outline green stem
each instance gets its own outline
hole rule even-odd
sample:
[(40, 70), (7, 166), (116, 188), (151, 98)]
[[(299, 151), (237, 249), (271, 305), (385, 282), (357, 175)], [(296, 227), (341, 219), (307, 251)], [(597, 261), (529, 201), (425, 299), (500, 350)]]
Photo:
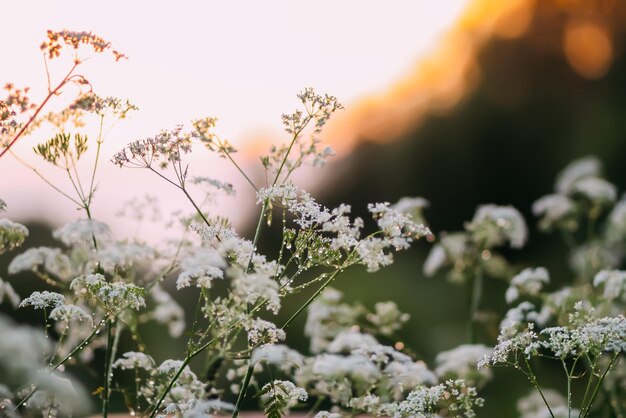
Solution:
[(109, 387), (110, 379), (110, 370), (112, 357), (113, 339), (112, 329), (113, 325), (110, 319), (107, 322), (107, 341), (105, 357), (104, 380), (104, 388), (103, 401), (102, 412), (103, 418), (107, 418), (109, 409), (109, 399), (110, 391)]
[(540, 387), (537, 381), (536, 377), (528, 360), (524, 355), (524, 360), (528, 370), (528, 374), (527, 376), (534, 388), (538, 391), (552, 418), (556, 418)]
[(320, 287), (307, 301), (304, 305), (299, 308), (283, 325), (280, 329), (285, 329), (297, 316), (309, 306), (334, 279), (341, 270), (342, 269), (338, 269), (333, 272), (330, 276)]
[(567, 378), (567, 398), (568, 414), (568, 418), (571, 418), (571, 376), (568, 371), (567, 367), (564, 360), (561, 361), (561, 362)]
[(245, 397), (245, 393), (248, 387), (253, 373), (254, 365), (249, 364), (245, 374), (241, 389), (238, 396), (235, 407), (233, 411), (232, 418), (237, 418), (242, 404)]
[(620, 352), (616, 352), (612, 358), (609, 364), (603, 374), (598, 381), (595, 387), (591, 397), (588, 403), (581, 412), (581, 416), (584, 418), (589, 416), (590, 410), (591, 408), (603, 381), (608, 373), (611, 369)]

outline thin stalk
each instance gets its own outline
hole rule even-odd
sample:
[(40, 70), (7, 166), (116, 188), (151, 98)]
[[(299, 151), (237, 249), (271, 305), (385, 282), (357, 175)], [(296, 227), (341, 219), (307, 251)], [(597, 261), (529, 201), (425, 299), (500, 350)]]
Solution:
[(552, 418), (556, 418), (540, 387), (538, 383), (535, 375), (532, 370), (532, 368), (527, 358), (523, 356), (526, 365), (528, 369), (528, 372), (527, 376), (534, 388), (538, 391)]
[(280, 329), (285, 329), (298, 315), (308, 307), (334, 279), (341, 270), (339, 269), (334, 271), (330, 276), (307, 301), (304, 305), (299, 308), (283, 325)]
[(265, 217), (268, 206), (268, 200), (266, 199), (263, 204), (259, 218), (257, 224), (253, 241), (253, 247), (247, 266), (246, 271), (248, 274), (251, 270), (253, 261), (254, 254), (256, 251), (258, 242), (260, 238), (260, 235), (263, 223), (263, 220)]
[[(87, 345), (90, 340), (96, 335), (102, 325), (101, 321), (93, 330), (91, 334), (88, 336), (69, 353), (68, 355), (53, 366), (48, 368), (48, 372), (53, 372), (70, 359), (75, 354)], [(31, 390), (14, 408), (11, 413), (12, 415), (16, 413), (19, 408), (28, 401), (37, 390), (39, 388), (35, 385), (33, 385)]]
[(591, 408), (603, 381), (608, 373), (611, 369), (615, 360), (619, 357), (620, 352), (616, 352), (612, 358), (609, 364), (603, 374), (598, 381), (595, 387), (591, 397), (587, 405), (583, 408), (584, 414), (582, 411), (580, 415), (584, 418), (589, 416), (590, 410)]
[(585, 390), (581, 404), (583, 407), (586, 403), (588, 394), (595, 375), (597, 361), (597, 357), (592, 363), (588, 356), (587, 355), (587, 359), (589, 363), (591, 369), (589, 375), (589, 377)]
[(88, 203), (90, 204), (93, 198), (94, 190), (94, 184), (97, 170), (98, 166), (100, 153), (101, 149), (102, 139), (102, 132), (103, 126), (104, 116), (101, 116), (100, 121), (100, 125), (98, 137), (97, 142), (96, 154), (90, 183), (89, 190)]
[(78, 64), (76, 62), (70, 70), (54, 90), (50, 91), (46, 97), (33, 114), (11, 141), (0, 153), (0, 158), (5, 155), (16, 142), (26, 131), (29, 127), (35, 120), (38, 115), (52, 97), (57, 94), (62, 87), (69, 81), (71, 75), (76, 68)]
[(238, 396), (235, 407), (232, 414), (232, 418), (237, 418), (242, 404), (245, 396), (245, 393), (249, 385), (253, 372), (254, 366), (251, 364), (249, 364), (245, 374), (241, 389)]
[(568, 371), (567, 367), (564, 360), (561, 361), (561, 362), (567, 378), (567, 398), (568, 414), (568, 418), (571, 418), (571, 376)]
[(80, 202), (69, 195), (62, 190), (45, 177), (34, 167), (23, 160), (16, 154), (11, 149), (10, 153), (17, 161), (32, 171), (46, 183), (56, 191), (72, 202), (78, 206), (83, 206)]
[(112, 326), (112, 322), (109, 318), (107, 329), (107, 342), (105, 358), (104, 379), (104, 391), (102, 411), (103, 418), (107, 418), (109, 409), (109, 400), (110, 390), (109, 386), (110, 380), (110, 371), (112, 355), (113, 341)]

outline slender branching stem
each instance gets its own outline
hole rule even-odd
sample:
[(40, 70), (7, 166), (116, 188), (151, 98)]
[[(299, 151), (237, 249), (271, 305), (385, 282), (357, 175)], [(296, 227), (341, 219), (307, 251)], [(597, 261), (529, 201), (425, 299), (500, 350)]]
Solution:
[(238, 395), (235, 407), (232, 414), (232, 418), (237, 418), (242, 404), (253, 373), (254, 366), (249, 359), (249, 363), (242, 383), (242, 387)]
[(107, 321), (107, 340), (105, 357), (104, 378), (103, 403), (102, 410), (103, 418), (107, 418), (109, 409), (110, 381), (110, 372), (112, 360), (113, 336), (112, 329), (113, 325), (113, 321), (109, 318)]
[(612, 357), (606, 369), (602, 375), (598, 380), (595, 387), (590, 399), (588, 403), (581, 412), (581, 416), (584, 418), (589, 416), (591, 408), (595, 399), (604, 380), (607, 375), (613, 366), (614, 363), (617, 359), (620, 353), (618, 350)]
[(57, 94), (70, 79), (73, 72), (79, 63), (75, 63), (70, 70), (62, 80), (53, 90), (49, 90), (48, 94), (37, 108), (33, 114), (17, 133), (9, 143), (0, 153), (0, 158), (6, 154), (10, 149), (17, 141), (27, 130), (34, 121), (50, 99)]
[(540, 395), (550, 414), (551, 418), (555, 418), (555, 416), (541, 389), (536, 378), (536, 376), (533, 371), (529, 361), (524, 354), (523, 356), (524, 360), (526, 366), (528, 370), (527, 376), (533, 386), (538, 392)]

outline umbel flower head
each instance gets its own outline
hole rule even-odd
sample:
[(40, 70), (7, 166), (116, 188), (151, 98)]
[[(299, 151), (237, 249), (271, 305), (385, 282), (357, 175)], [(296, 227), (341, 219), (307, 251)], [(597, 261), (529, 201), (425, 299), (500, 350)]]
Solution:
[(96, 35), (90, 32), (63, 30), (59, 32), (48, 30), (47, 35), (47, 39), (41, 44), (40, 49), (46, 53), (50, 59), (52, 59), (60, 56), (60, 52), (64, 45), (77, 50), (82, 45), (90, 46), (95, 53), (100, 53), (110, 49), (117, 62), (127, 56), (111, 48), (111, 43)]

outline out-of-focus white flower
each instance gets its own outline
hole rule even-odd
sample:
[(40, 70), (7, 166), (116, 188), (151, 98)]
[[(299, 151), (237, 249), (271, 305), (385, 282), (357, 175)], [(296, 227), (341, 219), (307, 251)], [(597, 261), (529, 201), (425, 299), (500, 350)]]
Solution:
[(486, 356), (490, 356), (493, 352), (491, 348), (479, 344), (475, 345), (463, 344), (451, 350), (442, 352), (437, 355), (435, 359), (436, 366), (435, 371), (436, 375), (443, 380), (452, 379), (464, 379), (469, 385), (481, 387), (492, 378), (492, 373), (490, 369), (482, 368), (478, 370), (477, 365), (479, 360)]
[(217, 251), (201, 248), (184, 257), (181, 262), (181, 272), (178, 277), (177, 282), (177, 289), (179, 289), (191, 286), (193, 280), (195, 279), (196, 287), (207, 288), (211, 288), (211, 282), (215, 279), (221, 279), (225, 276), (222, 270), (225, 266), (225, 262)]
[(378, 341), (371, 335), (348, 329), (339, 333), (327, 347), (327, 351), (331, 353), (348, 353), (359, 348), (365, 349), (379, 345)]
[(9, 265), (8, 270), (9, 274), (16, 274), (21, 272), (34, 270), (40, 267), (46, 272), (57, 277), (62, 281), (66, 281), (73, 278), (73, 271), (70, 260), (67, 256), (62, 253), (60, 249), (56, 248), (40, 247), (30, 248), (23, 253), (15, 256)]
[(81, 308), (77, 306), (73, 305), (63, 305), (55, 307), (51, 312), (49, 316), (52, 320), (59, 321), (63, 321), (68, 324), (72, 321), (87, 321), (91, 322), (93, 320), (92, 316), (88, 314)]
[(152, 319), (161, 324), (167, 325), (169, 334), (174, 338), (180, 337), (183, 333), (186, 327), (184, 311), (182, 307), (173, 299), (169, 293), (162, 289), (159, 285), (155, 285), (149, 292), (156, 305), (151, 311), (145, 314), (145, 318)]
[(542, 267), (536, 268), (527, 268), (523, 270), (515, 276), (513, 278), (505, 294), (506, 303), (510, 304), (519, 298), (520, 295), (525, 295), (536, 296), (550, 280), (548, 271)]
[(557, 176), (555, 186), (555, 190), (560, 194), (568, 194), (572, 189), (575, 183), (583, 179), (591, 177), (597, 177), (601, 175), (602, 165), (599, 159), (594, 156), (587, 156), (570, 162)]
[[(571, 416), (579, 416), (580, 411), (573, 407), (570, 413), (567, 403), (567, 399), (557, 391), (548, 388), (542, 390), (542, 395), (537, 391), (533, 391), (526, 396), (518, 400), (517, 405), (517, 411), (521, 414), (521, 418), (568, 418)], [(550, 407), (552, 412), (546, 407), (546, 401)]]
[(81, 245), (90, 245), (92, 242), (94, 236), (97, 242), (107, 242), (110, 238), (110, 228), (105, 224), (98, 221), (86, 219), (81, 219), (67, 224), (57, 229), (53, 233), (53, 237), (59, 240), (68, 246)]
[(604, 287), (603, 295), (605, 299), (611, 300), (618, 299), (623, 293), (626, 286), (626, 271), (612, 270), (602, 270), (596, 274), (593, 281), (593, 285), (596, 287)]
[(260, 362), (264, 362), (281, 368), (285, 373), (289, 373), (292, 369), (300, 367), (303, 364), (304, 358), (300, 353), (284, 345), (276, 344), (268, 344), (257, 348), (252, 352), (251, 359), (251, 364), (256, 364)]
[(28, 229), (24, 225), (10, 221), (9, 219), (4, 218), (0, 220), (0, 255), (22, 245), (28, 234)]
[(153, 359), (148, 355), (144, 353), (140, 352), (127, 352), (123, 354), (122, 358), (117, 359), (112, 365), (113, 368), (118, 368), (122, 370), (127, 370), (140, 368), (146, 370), (151, 370), (155, 367), (155, 363)]
[(533, 203), (532, 208), (533, 214), (538, 217), (542, 217), (539, 224), (541, 229), (548, 230), (560, 225), (562, 225), (574, 215), (576, 211), (575, 203), (568, 196), (557, 194), (551, 194), (542, 197)]
[(503, 245), (508, 242), (512, 248), (520, 248), (526, 243), (528, 232), (527, 227), (523, 217), (513, 206), (500, 206), (489, 204), (479, 206), (471, 222), (466, 225), (466, 229), (472, 233), (475, 241), (480, 243), (486, 248), (490, 248)]
[(607, 181), (599, 178), (589, 177), (576, 182), (573, 186), (570, 194), (574, 195), (578, 194), (583, 196), (595, 204), (601, 205), (615, 202), (617, 198), (617, 190), (615, 186)]

